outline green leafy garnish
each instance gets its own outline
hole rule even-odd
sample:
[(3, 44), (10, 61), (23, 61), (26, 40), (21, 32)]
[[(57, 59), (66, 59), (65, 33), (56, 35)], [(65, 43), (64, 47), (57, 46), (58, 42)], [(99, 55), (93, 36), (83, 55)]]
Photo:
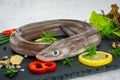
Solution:
[(103, 10), (102, 9), (103, 14), (99, 14), (94, 11), (92, 13), (90, 17), (89, 21), (93, 26), (97, 28), (101, 35), (102, 39), (115, 39), (116, 37), (120, 37), (120, 13), (118, 11), (119, 7), (115, 4), (112, 4), (111, 7), (112, 8), (108, 14), (106, 15), (105, 15)]
[(108, 14), (105, 16), (107, 17), (113, 21), (114, 23), (114, 28), (115, 28), (113, 32), (113, 33), (119, 37), (120, 37), (120, 12), (118, 12), (119, 6), (118, 8), (117, 4), (112, 4), (111, 7), (112, 8)]
[(69, 66), (72, 66), (73, 59), (66, 57), (62, 62), (63, 65), (65, 65), (65, 64)]
[(48, 32), (42, 31), (42, 38), (36, 39), (35, 42), (48, 42), (52, 43), (58, 40), (52, 36), (56, 35), (55, 34), (54, 32)]
[(87, 54), (83, 55), (83, 57), (89, 56), (92, 57), (95, 53), (96, 55), (96, 49), (97, 51), (96, 45), (93, 45), (92, 48), (87, 48), (86, 46)]
[(9, 42), (10, 38), (10, 35), (1, 35), (0, 38), (0, 45), (4, 44), (8, 42)]
[(7, 67), (6, 68), (6, 72), (4, 74), (9, 76), (7, 77), (11, 77), (10, 78), (14, 76), (19, 70), (15, 70), (11, 68)]
[(113, 33), (119, 37), (120, 37), (120, 26), (118, 27), (116, 27), (113, 32)]
[(89, 20), (92, 25), (97, 28), (101, 35), (102, 39), (113, 39), (115, 36), (113, 32), (113, 29), (114, 25), (113, 21), (112, 21), (108, 18), (105, 16), (101, 14), (99, 14), (94, 11), (93, 11), (91, 15)]
[(118, 47), (116, 48), (108, 51), (114, 56), (115, 57), (116, 57), (120, 56), (120, 47)]

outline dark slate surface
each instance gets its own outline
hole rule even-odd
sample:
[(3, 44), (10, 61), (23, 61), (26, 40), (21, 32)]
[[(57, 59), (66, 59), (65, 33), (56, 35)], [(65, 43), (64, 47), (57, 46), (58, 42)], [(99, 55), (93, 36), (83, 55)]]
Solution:
[[(72, 58), (75, 60), (73, 61), (73, 65), (72, 66), (62, 65), (62, 62), (60, 61), (55, 62), (57, 63), (57, 70), (53, 72), (42, 74), (34, 74), (30, 72), (29, 72), (28, 68), (28, 64), (32, 61), (33, 61), (37, 60), (33, 57), (29, 57), (25, 59), (24, 60), (22, 64), (21, 63), (22, 68), (25, 68), (25, 71), (24, 72), (20, 72), (15, 76), (12, 78), (8, 78), (7, 76), (3, 75), (3, 73), (5, 70), (5, 68), (1, 68), (0, 71), (0, 80), (64, 80), (80, 76), (91, 75), (89, 74), (94, 74), (102, 72), (116, 69), (120, 68), (120, 57), (114, 58), (114, 59), (111, 64), (105, 66), (99, 67), (90, 67), (83, 65), (82, 64), (78, 62), (77, 58), (78, 56)], [(13, 54), (17, 54), (11, 50), (9, 43), (7, 43), (5, 44), (0, 46), (0, 61), (2, 57), (3, 56), (7, 56), (5, 55), (11, 56)], [(110, 45), (111, 41), (105, 40), (103, 40), (98, 48), (98, 50), (100, 50), (107, 51), (111, 49)], [(7, 47), (7, 49), (5, 50), (2, 49), (5, 47)]]

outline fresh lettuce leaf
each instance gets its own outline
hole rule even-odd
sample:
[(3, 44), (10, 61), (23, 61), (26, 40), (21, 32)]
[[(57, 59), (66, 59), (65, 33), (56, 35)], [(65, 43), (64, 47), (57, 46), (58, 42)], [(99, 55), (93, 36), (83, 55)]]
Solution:
[(117, 36), (120, 37), (120, 31), (116, 32), (112, 32)]
[(113, 32), (116, 36), (120, 37), (120, 26), (116, 28), (115, 28)]
[(115, 36), (113, 32), (114, 24), (110, 19), (103, 15), (99, 14), (94, 11), (93, 11), (90, 17), (89, 21), (93, 26), (97, 28), (101, 35), (102, 39), (107, 39), (105, 38), (110, 39), (115, 37)]
[(106, 28), (110, 29), (112, 29), (110, 28), (114, 26), (112, 21), (110, 21), (107, 17), (97, 13), (94, 11), (93, 11), (89, 20), (92, 25), (93, 25), (100, 31)]

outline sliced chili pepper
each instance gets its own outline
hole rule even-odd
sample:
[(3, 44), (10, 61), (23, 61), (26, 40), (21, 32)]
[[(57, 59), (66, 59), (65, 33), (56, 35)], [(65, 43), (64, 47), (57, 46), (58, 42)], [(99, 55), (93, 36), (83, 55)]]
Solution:
[(50, 72), (55, 71), (57, 67), (55, 62), (45, 62), (37, 61), (33, 61), (35, 62), (31, 62), (29, 65), (29, 70), (34, 73), (40, 74)]
[(1, 33), (4, 35), (9, 35), (13, 33), (16, 29), (9, 29), (11, 30), (6, 30)]

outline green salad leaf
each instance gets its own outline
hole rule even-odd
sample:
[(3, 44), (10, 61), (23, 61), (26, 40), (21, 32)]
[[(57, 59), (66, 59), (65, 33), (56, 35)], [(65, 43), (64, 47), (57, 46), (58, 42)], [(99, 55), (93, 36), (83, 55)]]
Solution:
[(115, 36), (114, 32), (113, 34), (114, 30), (114, 22), (105, 16), (101, 14), (99, 14), (94, 11), (93, 11), (90, 17), (89, 21), (93, 26), (97, 28), (101, 35), (102, 39), (113, 39)]
[(110, 28), (114, 26), (112, 22), (113, 21), (111, 21), (106, 17), (102, 15), (97, 13), (94, 11), (93, 11), (89, 20), (91, 24), (92, 24), (100, 31), (106, 28), (108, 29), (112, 29)]
[(113, 33), (119, 37), (120, 37), (120, 26), (116, 28), (115, 28), (113, 32)]

